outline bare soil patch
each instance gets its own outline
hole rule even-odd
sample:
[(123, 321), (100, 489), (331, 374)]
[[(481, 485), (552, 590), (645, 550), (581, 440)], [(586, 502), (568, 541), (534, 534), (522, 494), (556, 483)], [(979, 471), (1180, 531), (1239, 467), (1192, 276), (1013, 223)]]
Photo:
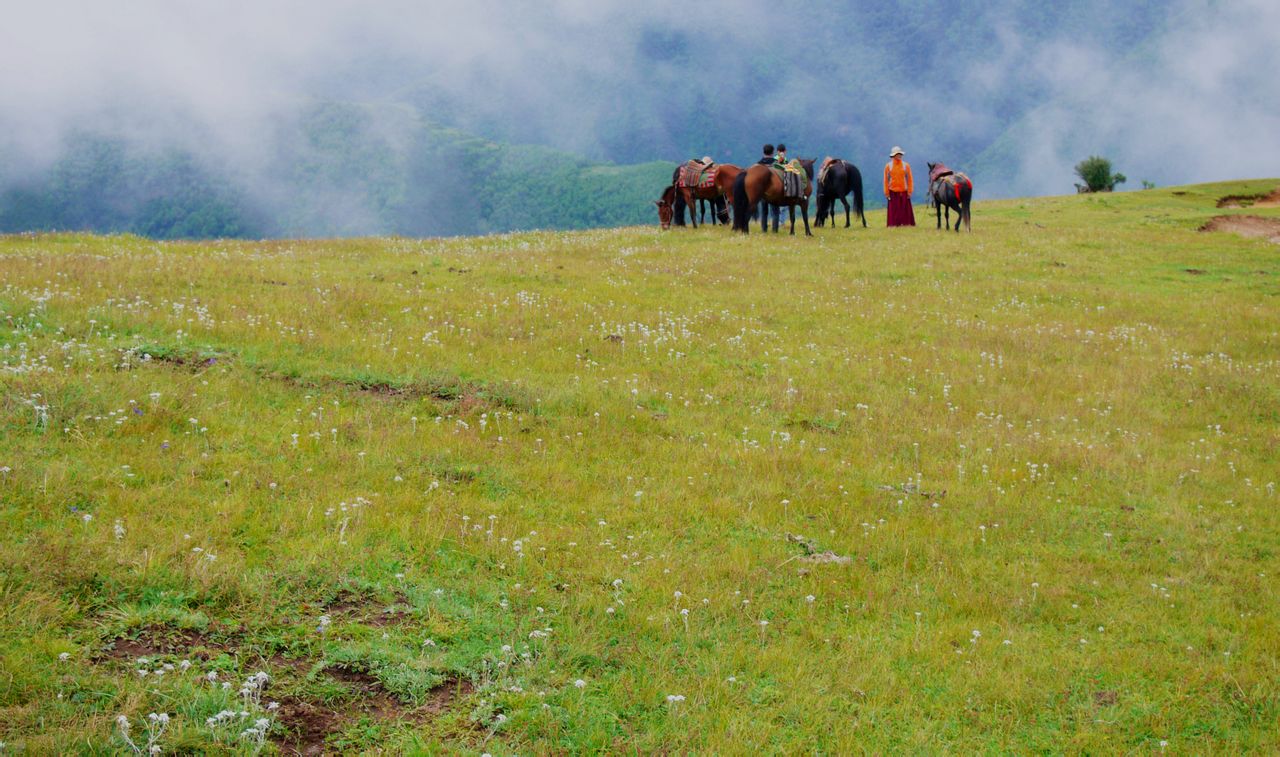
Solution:
[(1209, 231), (1228, 232), (1247, 237), (1263, 239), (1275, 244), (1280, 244), (1280, 219), (1268, 218), (1246, 215), (1230, 215), (1215, 217), (1201, 227), (1200, 231)]
[(267, 378), (282, 381), (304, 389), (346, 388), (365, 395), (393, 400), (432, 399), (449, 405), (455, 413), (465, 414), (474, 410), (500, 409), (522, 411), (532, 408), (535, 404), (527, 391), (515, 385), (504, 383), (482, 383), (449, 376), (405, 382), (376, 378), (304, 377), (261, 370), (260, 374)]
[(1280, 187), (1268, 193), (1261, 193), (1249, 195), (1230, 195), (1220, 198), (1217, 203), (1217, 207), (1224, 208), (1269, 207), (1280, 207)]
[(110, 641), (102, 652), (102, 657), (120, 660), (133, 660), (139, 658), (181, 654), (199, 659), (209, 659), (230, 650), (228, 643), (215, 641), (201, 631), (190, 629), (177, 629), (164, 626), (149, 626), (142, 629), (134, 636), (122, 636)]
[(352, 691), (353, 695), (349, 700), (330, 706), (295, 697), (281, 699), (278, 718), (285, 732), (275, 740), (282, 753), (292, 755), (320, 755), (332, 752), (326, 745), (328, 739), (362, 717), (385, 721), (409, 720), (420, 724), (450, 709), (456, 699), (472, 692), (473, 684), (461, 679), (449, 679), (431, 690), (429, 700), (424, 704), (416, 707), (391, 694), (376, 677), (366, 671), (340, 666), (326, 669), (326, 674)]
[(395, 604), (385, 607), (372, 596), (359, 594), (344, 589), (323, 608), (326, 614), (376, 627), (383, 627), (409, 621), (411, 617), (406, 608), (409, 604), (408, 599), (402, 594), (397, 594)]

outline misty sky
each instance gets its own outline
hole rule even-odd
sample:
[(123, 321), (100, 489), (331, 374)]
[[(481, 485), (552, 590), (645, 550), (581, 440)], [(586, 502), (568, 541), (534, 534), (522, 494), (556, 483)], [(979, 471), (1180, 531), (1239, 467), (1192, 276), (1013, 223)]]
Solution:
[[(146, 144), (178, 144), (233, 163), (263, 162), (264, 134), (302, 104), (322, 97), (352, 102), (407, 103), (426, 110), (447, 99), (460, 126), (487, 137), (544, 144), (588, 157), (615, 161), (672, 160), (706, 152), (748, 161), (762, 140), (803, 121), (811, 152), (853, 151), (870, 165), (882, 160), (891, 139), (915, 155), (978, 149), (1005, 134), (997, 150), (1000, 194), (1069, 192), (1073, 162), (1093, 151), (1112, 155), (1134, 184), (1145, 177), (1163, 184), (1280, 174), (1280, 4), (1274, 0), (1192, 1), (1146, 4), (1164, 19), (1136, 49), (1094, 46), (1092, 34), (1030, 39), (1012, 18), (1020, 3), (986, 3), (966, 24), (992, 43), (945, 66), (934, 83), (893, 73), (921, 55), (923, 41), (911, 33), (912, 21), (957, 13), (955, 3), (925, 2), (903, 20), (903, 34), (860, 39), (858, 19), (879, 3), (821, 1), (802, 8), (748, 0), (704, 0), (696, 3), (563, 0), (529, 3), (471, 0), (465, 3), (310, 0), (306, 2), (130, 0), (121, 3), (46, 0), (10, 5), (0, 31), (0, 177), (34, 169), (55, 157), (67, 131), (77, 129), (116, 134)], [(718, 145), (684, 145), (659, 118), (664, 92), (686, 88), (714, 93), (741, 135)], [(781, 76), (764, 78), (751, 93), (735, 70), (741, 61), (779, 56)], [(885, 72), (893, 86), (847, 101), (861, 69)], [(689, 48), (683, 64), (652, 59), (652, 48), (678, 31)], [(1036, 94), (1036, 105), (1014, 113), (1002, 94), (1012, 90)], [(945, 141), (940, 130), (964, 131), (968, 141)], [(1097, 13), (1096, 22), (1105, 32), (1107, 13)], [(619, 142), (619, 120), (631, 131)]]

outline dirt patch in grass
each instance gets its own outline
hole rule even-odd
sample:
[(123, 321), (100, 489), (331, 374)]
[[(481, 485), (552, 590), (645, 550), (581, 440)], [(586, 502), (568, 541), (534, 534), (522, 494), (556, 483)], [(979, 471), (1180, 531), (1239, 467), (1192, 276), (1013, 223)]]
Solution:
[(515, 411), (531, 410), (535, 404), (527, 391), (515, 385), (500, 383), (489, 384), (452, 377), (431, 378), (408, 381), (370, 377), (306, 377), (264, 372), (265, 377), (283, 381), (306, 389), (343, 388), (376, 397), (406, 400), (424, 398), (449, 404), (455, 412), (462, 414), (475, 409), (498, 408)]
[(199, 659), (209, 659), (223, 653), (231, 651), (232, 647), (225, 641), (216, 641), (201, 631), (190, 629), (177, 629), (164, 626), (147, 626), (131, 636), (121, 636), (109, 642), (101, 653), (102, 658), (122, 660), (134, 660), (138, 658), (165, 655), (182, 655)]
[(328, 676), (350, 690), (353, 695), (350, 699), (331, 706), (295, 697), (281, 698), (277, 718), (284, 732), (274, 740), (284, 755), (319, 755), (332, 752), (326, 745), (329, 738), (363, 717), (386, 722), (404, 721), (423, 723), (450, 709), (457, 699), (473, 691), (473, 684), (461, 679), (449, 679), (432, 689), (427, 702), (419, 706), (410, 705), (388, 692), (379, 680), (370, 673), (343, 666), (329, 668), (325, 671)]
[(162, 345), (149, 344), (139, 346), (126, 351), (129, 356), (125, 362), (141, 363), (153, 363), (169, 365), (193, 372), (197, 372), (209, 369), (228, 359), (228, 354), (211, 350), (200, 350)]
[(1280, 244), (1280, 219), (1268, 218), (1246, 215), (1229, 215), (1215, 217), (1201, 227), (1200, 231), (1230, 232), (1244, 237), (1263, 239), (1274, 244)]
[(432, 717), (452, 708), (455, 701), (468, 695), (474, 690), (474, 686), (468, 679), (452, 678), (431, 689), (427, 702), (416, 711), (422, 715)]
[(1220, 198), (1217, 203), (1217, 207), (1224, 208), (1269, 207), (1280, 207), (1280, 187), (1268, 193), (1260, 193), (1248, 195), (1230, 195)]
[(411, 616), (407, 609), (410, 601), (402, 594), (396, 593), (394, 604), (388, 605), (378, 602), (374, 596), (360, 594), (344, 589), (332, 600), (324, 606), (324, 613), (346, 621), (356, 622), (375, 627), (384, 627), (409, 621)]
[(329, 735), (338, 732), (343, 724), (342, 715), (336, 711), (296, 697), (287, 697), (280, 700), (280, 705), (276, 717), (286, 732), (275, 740), (282, 754), (311, 756), (327, 754), (325, 743)]

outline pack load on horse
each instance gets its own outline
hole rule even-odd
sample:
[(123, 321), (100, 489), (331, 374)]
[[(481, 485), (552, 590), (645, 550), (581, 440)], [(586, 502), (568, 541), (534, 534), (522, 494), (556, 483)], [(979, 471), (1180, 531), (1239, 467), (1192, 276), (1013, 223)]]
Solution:
[(793, 161), (773, 163), (770, 167), (779, 177), (783, 184), (783, 197), (790, 199), (807, 199), (811, 190), (809, 178), (798, 159)]
[(675, 211), (677, 225), (682, 225), (681, 205), (689, 207), (692, 224), (696, 229), (699, 220), (694, 213), (695, 201), (706, 200), (713, 204), (714, 216), (721, 224), (729, 224), (727, 198), (732, 190), (733, 183), (742, 169), (732, 164), (715, 164), (709, 157), (701, 160), (691, 160), (679, 167), (673, 176), (673, 186), (677, 195)]
[[(718, 165), (708, 156), (698, 160), (691, 160), (676, 167), (672, 176), (671, 184), (665, 188), (661, 199), (654, 202), (658, 209), (660, 226), (665, 231), (673, 225), (685, 227), (685, 210), (687, 206), (695, 227), (698, 223), (696, 200), (711, 205), (713, 224), (718, 220), (723, 224), (729, 224), (727, 194), (732, 185), (732, 179), (738, 169), (730, 164)], [(686, 198), (681, 186), (692, 181), (694, 186), (694, 197)], [(718, 195), (711, 187), (718, 179), (725, 183), (725, 190)], [(722, 180), (719, 175), (724, 168), (734, 169)]]
[(864, 211), (863, 186), (861, 174), (857, 167), (847, 161), (838, 158), (826, 157), (821, 165), (816, 181), (816, 226), (823, 227), (827, 216), (832, 217), (832, 226), (835, 226), (834, 211), (836, 199), (843, 203), (846, 214), (845, 228), (850, 228), (850, 203), (844, 198), (852, 191), (854, 198), (853, 212), (861, 218), (864, 229), (867, 225)]
[[(812, 236), (808, 218), (808, 201), (813, 185), (813, 160), (795, 159), (784, 165), (753, 165), (739, 173), (733, 185), (734, 230), (749, 233), (749, 220), (758, 204), (763, 201), (773, 205), (790, 207), (791, 234), (795, 234), (795, 207), (800, 206), (806, 235)], [(762, 230), (768, 231), (766, 214), (762, 214)]]
[(929, 199), (936, 209), (938, 230), (943, 228), (943, 214), (945, 208), (946, 216), (946, 227), (950, 229), (949, 215), (951, 209), (955, 209), (959, 215), (954, 229), (958, 232), (962, 223), (971, 232), (971, 218), (970, 214), (973, 185), (971, 179), (965, 174), (953, 171), (942, 163), (929, 163), (930, 176)]

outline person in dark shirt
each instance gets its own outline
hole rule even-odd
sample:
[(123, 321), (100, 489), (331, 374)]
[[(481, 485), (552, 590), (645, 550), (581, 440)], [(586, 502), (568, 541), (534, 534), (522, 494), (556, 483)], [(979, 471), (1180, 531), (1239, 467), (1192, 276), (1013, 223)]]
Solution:
[[(765, 145), (765, 157), (758, 162), (765, 165), (782, 164), (786, 162), (786, 148), (785, 144), (779, 143), (775, 151), (773, 145)], [(769, 204), (766, 204), (773, 221), (773, 229), (776, 233), (779, 227), (781, 206)]]

